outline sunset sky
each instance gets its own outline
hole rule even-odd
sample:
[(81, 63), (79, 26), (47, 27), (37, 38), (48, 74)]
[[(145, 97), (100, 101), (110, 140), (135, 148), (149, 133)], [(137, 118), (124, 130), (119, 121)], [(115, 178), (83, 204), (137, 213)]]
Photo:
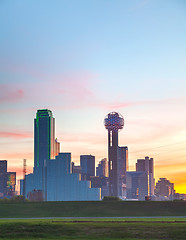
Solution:
[(18, 179), (22, 177), (22, 168), (23, 158), (27, 158), (28, 172), (32, 171), (33, 163), (33, 121), (37, 110), (46, 108), (52, 110), (56, 121), (56, 136), (61, 143), (61, 152), (72, 152), (72, 160), (78, 164), (80, 154), (91, 154), (96, 156), (96, 163), (107, 155), (107, 132), (103, 124), (104, 117), (111, 111), (118, 111), (125, 118), (125, 125), (119, 136), (119, 146), (128, 146), (129, 152), (129, 170), (134, 170), (136, 160), (146, 156), (153, 157), (155, 162), (155, 173), (156, 181), (161, 177), (165, 177), (175, 184), (176, 192), (186, 193), (186, 0), (180, 0), (54, 0), (0, 0), (0, 145), (0, 160), (8, 160), (8, 171), (17, 171)]

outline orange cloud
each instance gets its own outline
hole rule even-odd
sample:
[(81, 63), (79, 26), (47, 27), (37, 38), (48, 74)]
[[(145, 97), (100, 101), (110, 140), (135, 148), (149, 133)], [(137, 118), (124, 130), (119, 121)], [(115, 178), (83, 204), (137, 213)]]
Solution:
[[(83, 101), (86, 99), (94, 98), (94, 95), (92, 90), (91, 89), (91, 85), (90, 80), (93, 79), (95, 80), (96, 76), (96, 75), (90, 73), (84, 72), (77, 72), (76, 74), (68, 73), (56, 76), (53, 77), (56, 83), (54, 86), (56, 94), (60, 94), (64, 97), (70, 98), (75, 99), (81, 102), (82, 101)], [(78, 103), (76, 102), (72, 102), (76, 105)], [(56, 87), (57, 85), (57, 89)]]

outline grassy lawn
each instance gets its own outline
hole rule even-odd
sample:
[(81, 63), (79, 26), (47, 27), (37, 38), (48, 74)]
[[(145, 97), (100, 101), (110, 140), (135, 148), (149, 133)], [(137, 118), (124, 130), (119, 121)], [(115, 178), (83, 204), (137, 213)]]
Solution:
[(25, 218), (34, 217), (113, 217), (136, 216), (141, 216), (139, 217), (148, 216), (186, 216), (186, 201), (180, 202), (143, 202), (128, 202), (124, 201), (118, 202), (105, 202), (101, 201), (97, 202), (93, 202), (29, 202), (21, 203), (23, 202), (15, 203), (0, 203), (0, 218), (6, 218), (27, 217)]
[(139, 239), (185, 239), (186, 233), (186, 220), (182, 219), (172, 218), (170, 219), (128, 219), (122, 220), (116, 219), (112, 220), (108, 219), (96, 220), (89, 219), (73, 220), (55, 220), (57, 219), (47, 220), (0, 220), (0, 239), (74, 239), (78, 240), (89, 239), (94, 239), (99, 240), (103, 239), (107, 240), (116, 239)]
[[(117, 239), (129, 239), (131, 240), (136, 239), (140, 240), (145, 239), (186, 239), (186, 218), (180, 218), (182, 216), (186, 216), (186, 202), (110, 202), (104, 202), (101, 201), (97, 202), (30, 202), (8, 203), (0, 202), (0, 239), (67, 239), (65, 240), (72, 239), (80, 240), (87, 239), (106, 240)], [(162, 218), (155, 218), (149, 219), (145, 218), (111, 219), (92, 219), (90, 217), (125, 217), (128, 216), (134, 216), (138, 217), (149, 216), (162, 216)], [(1, 218), (19, 218), (44, 217), (54, 217), (54, 219), (46, 220), (2, 220)], [(68, 220), (55, 219), (55, 217), (89, 217), (90, 219), (68, 219)], [(173, 216), (170, 218), (163, 218), (163, 216)], [(174, 218), (174, 216), (180, 216), (179, 218)]]

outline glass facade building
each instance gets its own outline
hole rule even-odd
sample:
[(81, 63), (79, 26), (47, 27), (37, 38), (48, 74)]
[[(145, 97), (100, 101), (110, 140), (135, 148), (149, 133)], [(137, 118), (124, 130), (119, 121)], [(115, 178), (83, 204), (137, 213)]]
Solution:
[(150, 158), (148, 157), (148, 156), (144, 158), (146, 159), (138, 159), (136, 165), (136, 171), (146, 171), (148, 174), (148, 196), (153, 196), (154, 194), (155, 183), (154, 174), (154, 162), (153, 158), (148, 159)]
[(119, 188), (118, 190), (119, 196), (124, 197), (126, 197), (126, 171), (128, 171), (128, 147), (126, 146), (122, 146), (124, 147), (118, 147), (118, 166), (119, 182), (118, 186)]
[(81, 168), (82, 180), (90, 180), (91, 175), (92, 176), (95, 176), (95, 156), (89, 155), (81, 155), (80, 158), (80, 164)]
[(55, 159), (51, 159), (47, 160), (45, 165), (41, 168), (35, 168), (34, 173), (26, 175), (26, 196), (28, 196), (30, 192), (33, 192), (33, 190), (40, 190), (43, 192), (44, 200), (47, 201), (92, 201), (101, 199), (101, 188), (91, 188), (91, 181), (81, 181), (81, 177), (80, 174), (72, 174), (71, 163), (71, 153), (60, 153)]
[(6, 196), (7, 192), (7, 161), (5, 160), (1, 160), (0, 163), (0, 197), (2, 197)]
[(137, 171), (133, 171), (129, 172), (126, 172), (126, 179), (127, 195), (127, 199), (132, 199), (145, 200), (145, 197), (148, 196), (148, 173), (145, 171), (141, 171), (135, 172)]
[[(34, 172), (25, 176), (25, 197), (29, 197), (36, 200), (42, 197), (44, 201), (61, 201), (100, 200), (101, 198), (101, 190), (98, 188), (91, 188), (91, 184), (90, 181), (81, 181), (81, 174), (72, 173), (71, 153), (60, 153), (60, 144), (55, 137), (55, 120), (51, 111), (47, 109), (38, 110), (36, 115), (36, 119), (34, 119)], [(91, 160), (94, 159), (91, 162), (90, 172), (92, 175), (92, 169), (94, 169), (94, 174), (95, 176), (95, 157), (91, 155)], [(21, 186), (21, 192), (23, 192), (23, 183)]]
[(16, 172), (7, 172), (7, 160), (0, 160), (0, 198), (8, 197), (12, 197), (15, 193), (16, 179)]
[(99, 162), (98, 166), (96, 168), (96, 176), (103, 176), (108, 177), (108, 163), (107, 158), (105, 158), (100, 161)]
[(7, 175), (7, 190), (10, 192), (14, 192), (15, 191), (16, 181), (16, 172), (8, 172)]
[(36, 114), (36, 118), (34, 121), (34, 166), (35, 168), (44, 166), (44, 160), (53, 159), (54, 159), (56, 154), (55, 153), (56, 146), (55, 145), (56, 141), (55, 140), (55, 118), (53, 118), (53, 116), (52, 111), (51, 111), (47, 109), (41, 109), (43, 110), (38, 110)]

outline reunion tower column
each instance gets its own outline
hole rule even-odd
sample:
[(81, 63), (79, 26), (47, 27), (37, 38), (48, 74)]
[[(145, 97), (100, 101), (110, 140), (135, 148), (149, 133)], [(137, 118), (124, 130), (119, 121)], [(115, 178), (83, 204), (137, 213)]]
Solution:
[(112, 196), (118, 197), (119, 195), (119, 175), (118, 152), (118, 131), (122, 129), (124, 126), (124, 119), (119, 113), (115, 112), (111, 112), (105, 117), (104, 122), (105, 127), (108, 131), (108, 149), (109, 169), (109, 195)]

